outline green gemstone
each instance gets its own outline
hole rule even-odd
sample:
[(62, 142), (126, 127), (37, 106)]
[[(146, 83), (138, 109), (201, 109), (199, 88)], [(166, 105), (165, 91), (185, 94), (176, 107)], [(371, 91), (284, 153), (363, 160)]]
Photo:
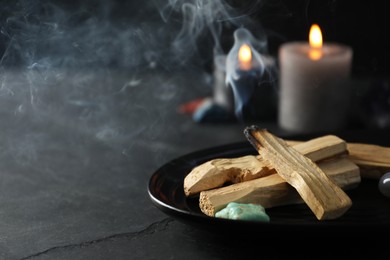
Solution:
[(215, 213), (215, 217), (230, 219), (239, 220), (260, 221), (265, 222), (269, 222), (270, 218), (265, 211), (264, 207), (260, 205), (256, 204), (245, 204), (241, 203), (231, 202), (223, 209)]

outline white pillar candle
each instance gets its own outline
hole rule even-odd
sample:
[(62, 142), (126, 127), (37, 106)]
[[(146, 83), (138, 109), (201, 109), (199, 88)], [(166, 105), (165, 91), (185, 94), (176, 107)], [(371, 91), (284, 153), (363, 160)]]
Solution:
[(348, 116), (350, 99), (350, 86), (348, 81), (351, 69), (352, 51), (351, 47), (340, 44), (332, 43), (322, 44), (322, 36), (319, 27), (312, 27), (310, 34), (310, 42), (296, 42), (286, 43), (281, 46), (279, 50), (279, 65), (280, 69), (278, 123), (282, 129), (300, 133), (322, 132), (339, 130), (346, 125)]

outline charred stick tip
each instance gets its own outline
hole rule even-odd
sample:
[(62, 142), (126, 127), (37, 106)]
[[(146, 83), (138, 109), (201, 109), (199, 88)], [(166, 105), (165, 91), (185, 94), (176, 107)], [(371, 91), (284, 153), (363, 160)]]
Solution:
[(253, 133), (257, 131), (262, 130), (259, 126), (255, 125), (253, 125), (246, 127), (244, 130), (244, 135), (245, 135), (247, 139), (253, 147), (257, 150), (258, 150), (261, 145), (258, 141), (253, 134)]

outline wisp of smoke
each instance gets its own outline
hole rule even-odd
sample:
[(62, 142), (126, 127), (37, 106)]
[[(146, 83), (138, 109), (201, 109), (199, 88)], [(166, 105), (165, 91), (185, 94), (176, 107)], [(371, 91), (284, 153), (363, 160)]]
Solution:
[[(235, 31), (233, 30), (251, 21), (251, 19), (248, 15), (249, 11), (243, 15), (231, 4), (227, 1), (221, 0), (169, 0), (167, 4), (161, 8), (161, 17), (166, 23), (178, 18), (181, 24), (181, 28), (179, 32), (172, 41), (171, 48), (173, 55), (177, 58), (178, 62), (184, 63), (194, 55), (201, 55), (203, 45), (207, 43), (205, 39), (212, 39), (211, 43), (206, 45), (205, 48), (208, 48), (210, 56), (221, 54), (225, 51), (221, 42), (224, 30)], [(248, 9), (253, 9), (261, 2), (257, 0), (251, 3)], [(211, 60), (212, 56), (207, 58)]]

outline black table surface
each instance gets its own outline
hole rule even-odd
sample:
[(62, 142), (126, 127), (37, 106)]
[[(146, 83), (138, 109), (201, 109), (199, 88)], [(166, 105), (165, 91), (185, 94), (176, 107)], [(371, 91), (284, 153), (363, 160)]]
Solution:
[[(296, 249), (288, 247), (295, 241), (285, 238), (269, 241), (260, 234), (243, 234), (239, 237), (217, 234), (181, 222), (160, 211), (151, 201), (146, 190), (149, 179), (155, 170), (172, 159), (198, 150), (236, 142), (246, 141), (243, 132), (245, 124), (236, 122), (223, 124), (202, 124), (194, 122), (189, 115), (179, 113), (177, 109), (181, 104), (210, 94), (210, 75), (202, 73), (163, 73), (151, 70), (144, 74), (137, 74), (126, 71), (59, 71), (53, 70), (49, 72), (9, 70), (1, 72), (2, 84), (0, 91), (0, 170), (0, 259), (216, 259), (237, 258), (253, 252), (271, 259), (280, 256), (310, 256), (305, 240)], [(340, 255), (349, 255), (354, 252), (370, 255), (380, 250), (374, 247), (358, 247), (354, 244), (319, 244), (319, 257), (333, 255), (336, 247)], [(261, 126), (282, 134), (273, 123), (263, 122)]]

